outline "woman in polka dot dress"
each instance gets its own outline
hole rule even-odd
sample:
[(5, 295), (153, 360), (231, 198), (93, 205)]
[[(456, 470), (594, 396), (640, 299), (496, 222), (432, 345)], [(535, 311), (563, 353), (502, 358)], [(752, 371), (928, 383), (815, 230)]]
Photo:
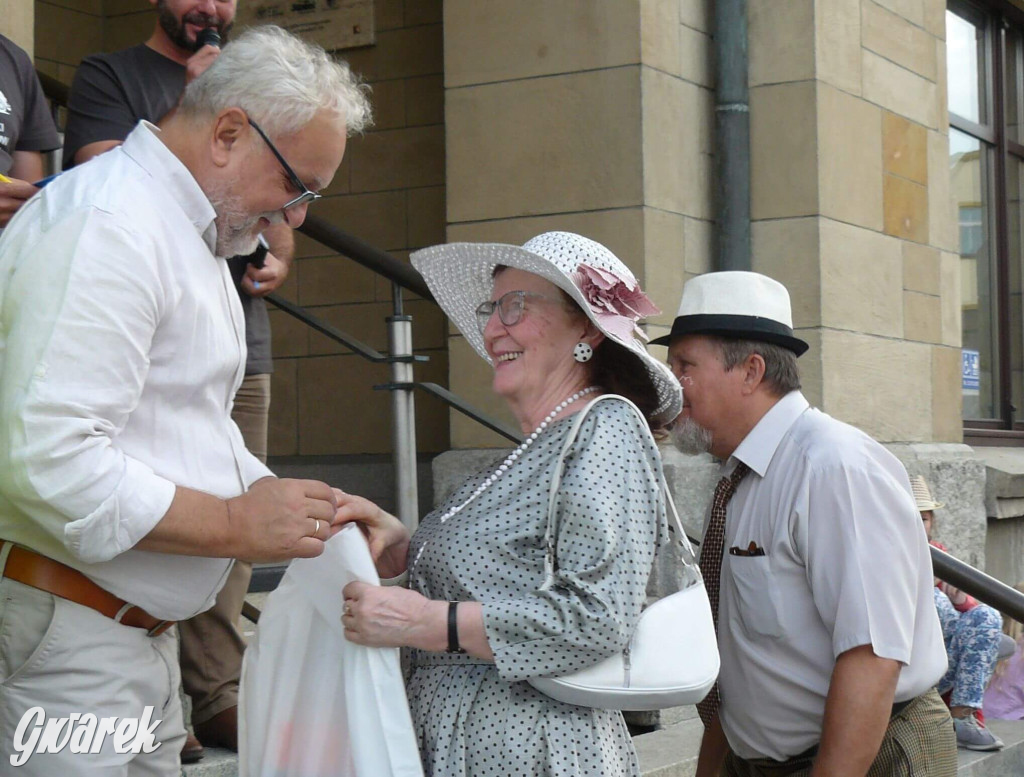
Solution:
[(440, 304), (471, 345), (494, 366), (493, 388), (508, 404), (527, 437), (515, 451), (470, 478), (422, 522), (412, 539), (398, 521), (361, 497), (342, 495), (339, 517), (362, 522), (369, 530), (371, 548), (383, 576), (408, 573), (408, 586), (373, 587), (355, 582), (345, 589), (345, 636), (359, 644), (407, 647), (407, 689), (426, 774), (436, 777), (505, 775), (638, 775), (636, 756), (621, 713), (565, 704), (547, 697), (525, 682), (529, 677), (561, 675), (592, 665), (624, 648), (640, 613), (656, 547), (666, 539), (665, 507), (659, 488), (660, 457), (647, 429), (626, 402), (604, 401), (588, 414), (567, 454), (556, 500), (556, 577), (545, 586), (544, 562), (550, 485), (573, 415), (601, 393), (616, 393), (632, 399), (655, 429), (680, 413), (681, 390), (669, 371), (645, 352), (637, 322), (656, 311), (625, 266), (603, 246), (576, 234), (544, 233), (521, 247), (495, 244), (449, 244), (419, 251), (412, 258)]

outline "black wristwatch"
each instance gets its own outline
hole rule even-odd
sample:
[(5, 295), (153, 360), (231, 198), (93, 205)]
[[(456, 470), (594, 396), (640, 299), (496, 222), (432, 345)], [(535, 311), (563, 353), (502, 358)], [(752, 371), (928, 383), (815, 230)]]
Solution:
[(455, 601), (449, 602), (447, 623), (448, 631), (448, 645), (446, 653), (464, 654), (466, 651), (460, 647), (458, 635), (457, 616), (457, 607), (459, 603)]

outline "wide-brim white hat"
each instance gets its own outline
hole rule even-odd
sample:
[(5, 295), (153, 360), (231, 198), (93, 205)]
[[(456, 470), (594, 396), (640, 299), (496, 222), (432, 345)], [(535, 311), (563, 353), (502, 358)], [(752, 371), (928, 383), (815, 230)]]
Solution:
[(500, 265), (532, 273), (549, 281), (567, 293), (605, 337), (629, 350), (639, 357), (657, 393), (659, 401), (652, 420), (662, 424), (672, 420), (682, 411), (682, 391), (678, 382), (667, 367), (648, 353), (638, 336), (642, 334), (636, 325), (645, 313), (657, 311), (641, 291), (635, 277), (623, 263), (603, 245), (577, 234), (565, 232), (548, 232), (533, 238), (522, 246), (496, 243), (450, 243), (416, 251), (411, 256), (412, 264), (422, 275), (439, 305), (480, 356), (492, 364), (476, 319), (476, 308), (491, 297), (494, 269)]
[(794, 335), (789, 292), (781, 283), (765, 275), (748, 271), (719, 271), (696, 276), (685, 284), (678, 312), (670, 333), (654, 340), (653, 344), (670, 345), (672, 338), (688, 334), (703, 334), (773, 343), (789, 349), (799, 356), (808, 350), (808, 344)]

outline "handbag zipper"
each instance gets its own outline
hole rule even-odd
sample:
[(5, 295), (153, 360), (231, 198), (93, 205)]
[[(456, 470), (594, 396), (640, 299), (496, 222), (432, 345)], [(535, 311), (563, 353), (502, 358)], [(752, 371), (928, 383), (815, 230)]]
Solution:
[(623, 652), (624, 672), (624, 687), (629, 689), (630, 685), (631, 654), (631, 641), (625, 648)]

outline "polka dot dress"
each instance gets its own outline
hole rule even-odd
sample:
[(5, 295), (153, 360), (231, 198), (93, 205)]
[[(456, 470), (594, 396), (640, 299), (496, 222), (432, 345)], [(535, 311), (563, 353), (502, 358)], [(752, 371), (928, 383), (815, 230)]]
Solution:
[(532, 775), (639, 775), (635, 752), (620, 713), (564, 704), (545, 696), (524, 681), (529, 677), (564, 674), (591, 665), (624, 648), (641, 610), (656, 545), (666, 535), (664, 506), (658, 483), (659, 454), (637, 415), (625, 403), (606, 400), (589, 412), (567, 457), (556, 505), (556, 572), (554, 582), (545, 588), (544, 560), (549, 485), (573, 415), (551, 425), (509, 470), (465, 508), (441, 524), (440, 516), (466, 500), (501, 461), (470, 478), (442, 507), (425, 518), (410, 544), (409, 563), (423, 550), (410, 570), (410, 586), (433, 600), (482, 601), (485, 629), (496, 660), (492, 663), (466, 656), (411, 650), (406, 656), (408, 693), (426, 774), (431, 777)]

